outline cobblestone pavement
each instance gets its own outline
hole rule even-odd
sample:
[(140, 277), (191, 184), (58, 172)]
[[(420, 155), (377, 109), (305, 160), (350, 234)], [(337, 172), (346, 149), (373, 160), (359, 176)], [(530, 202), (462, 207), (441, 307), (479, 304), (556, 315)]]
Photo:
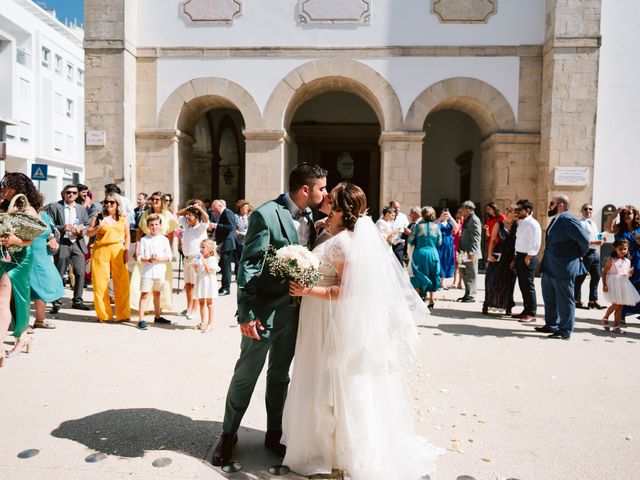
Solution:
[[(205, 335), (193, 329), (197, 321), (169, 314), (175, 325), (139, 330), (133, 324), (99, 324), (84, 312), (64, 308), (55, 318), (57, 330), (37, 330), (32, 352), (8, 360), (0, 371), (0, 471), (5, 479), (146, 479), (150, 478), (275, 479), (268, 469), (279, 462), (262, 448), (265, 425), (263, 377), (245, 418), (234, 457), (243, 469), (237, 474), (227, 474), (205, 462), (220, 429), (226, 390), (239, 350), (239, 332), (234, 319), (236, 291), (216, 301), (216, 327)], [(462, 291), (450, 290), (437, 293), (435, 309), (420, 327), (422, 342), (419, 358), (407, 376), (420, 434), (448, 451), (438, 460), (438, 471), (430, 475), (431, 480), (476, 479), (636, 479), (640, 445), (640, 372), (640, 321), (632, 317), (625, 336), (603, 332), (598, 320), (603, 312), (579, 310), (575, 333), (570, 341), (551, 340), (510, 318), (480, 315), (481, 304), (460, 304), (453, 301)], [(183, 295), (176, 297), (176, 310), (184, 308)], [(390, 480), (415, 480), (397, 478), (389, 471)]]

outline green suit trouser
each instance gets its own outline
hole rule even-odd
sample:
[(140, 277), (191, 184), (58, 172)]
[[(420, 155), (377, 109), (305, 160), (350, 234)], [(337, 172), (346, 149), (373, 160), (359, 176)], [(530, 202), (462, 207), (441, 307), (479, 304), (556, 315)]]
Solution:
[(294, 354), (298, 324), (298, 320), (288, 320), (277, 326), (260, 332), (261, 340), (256, 340), (243, 336), (241, 342), (241, 350), (227, 394), (224, 420), (223, 425), (223, 432), (230, 434), (235, 434), (239, 428), (241, 421), (248, 406), (259, 376), (264, 366), (267, 354), (269, 355), (265, 401), (267, 413), (267, 429), (278, 432), (282, 432), (282, 421), (284, 405), (290, 380), (289, 371)]

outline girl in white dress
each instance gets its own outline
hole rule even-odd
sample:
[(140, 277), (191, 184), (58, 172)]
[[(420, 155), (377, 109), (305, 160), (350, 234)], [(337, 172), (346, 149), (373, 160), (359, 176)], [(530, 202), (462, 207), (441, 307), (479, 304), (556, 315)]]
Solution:
[(611, 313), (615, 311), (613, 332), (621, 334), (625, 333), (620, 328), (622, 316), (622, 309), (624, 305), (635, 306), (640, 300), (640, 295), (631, 282), (629, 278), (633, 272), (630, 261), (628, 257), (629, 243), (626, 239), (622, 239), (614, 242), (612, 255), (607, 261), (603, 270), (603, 288), (605, 296), (611, 305), (607, 310), (603, 319), (603, 326), (605, 330), (609, 330), (608, 318)]
[(196, 282), (194, 292), (194, 299), (199, 303), (200, 313), (200, 323), (196, 328), (205, 333), (213, 327), (214, 319), (214, 313), (213, 298), (218, 297), (218, 290), (216, 273), (221, 270), (218, 264), (218, 256), (215, 243), (209, 239), (201, 241), (200, 248), (200, 256), (194, 261), (193, 265), (196, 275)]
[(288, 447), (283, 463), (301, 475), (330, 474), (334, 468), (346, 470), (353, 480), (386, 480), (390, 478), (417, 480), (435, 469), (435, 459), (441, 452), (416, 436), (413, 426), (413, 416), (406, 387), (404, 368), (413, 355), (418, 344), (417, 323), (425, 320), (428, 310), (411, 286), (407, 276), (366, 212), (366, 196), (358, 186), (342, 183), (332, 191), (333, 209), (329, 217), (330, 238), (316, 247), (314, 253), (321, 261), (322, 282), (316, 287), (308, 288), (292, 282), (289, 294), (302, 297), (292, 381), (284, 410), (282, 442)]

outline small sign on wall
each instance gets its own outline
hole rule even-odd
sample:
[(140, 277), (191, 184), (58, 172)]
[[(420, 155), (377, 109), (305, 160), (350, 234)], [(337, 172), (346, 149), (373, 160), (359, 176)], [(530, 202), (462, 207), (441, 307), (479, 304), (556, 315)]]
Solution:
[(586, 186), (589, 182), (589, 167), (556, 167), (554, 173), (554, 184), (557, 186)]
[(85, 135), (85, 142), (86, 146), (106, 146), (106, 131), (87, 131)]

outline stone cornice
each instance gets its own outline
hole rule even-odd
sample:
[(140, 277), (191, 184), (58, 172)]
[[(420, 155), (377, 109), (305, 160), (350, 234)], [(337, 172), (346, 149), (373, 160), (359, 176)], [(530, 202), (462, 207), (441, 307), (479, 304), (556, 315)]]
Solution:
[(291, 143), (291, 139), (285, 130), (243, 130), (242, 133), (246, 140), (247, 141), (265, 141), (278, 142)]
[[(298, 57), (303, 58), (318, 57), (448, 57), (538, 57), (543, 55), (543, 45), (503, 45), (501, 46), (386, 46), (378, 47), (374, 46), (360, 47), (299, 47), (277, 46), (247, 47), (158, 47), (148, 46), (136, 47), (136, 57), (165, 58), (216, 58), (259, 57)], [(99, 48), (90, 44), (85, 42), (86, 48)]]
[(120, 39), (85, 39), (84, 46), (85, 53), (117, 52), (127, 51), (134, 56), (138, 57), (137, 49), (134, 44), (126, 40)]
[(481, 148), (484, 149), (489, 148), (498, 143), (502, 144), (539, 145), (540, 143), (541, 135), (537, 133), (518, 133), (514, 132), (502, 133), (498, 132), (490, 136), (481, 142)]
[(382, 145), (387, 142), (392, 143), (422, 143), (424, 139), (425, 135), (425, 131), (383, 131), (380, 136), (379, 140), (379, 144)]
[(591, 36), (556, 36), (548, 40), (547, 41), (544, 46), (544, 53), (550, 52), (550, 50), (573, 51), (579, 52), (587, 50), (587, 51), (601, 48), (601, 43), (602, 37), (599, 35), (593, 35)]

